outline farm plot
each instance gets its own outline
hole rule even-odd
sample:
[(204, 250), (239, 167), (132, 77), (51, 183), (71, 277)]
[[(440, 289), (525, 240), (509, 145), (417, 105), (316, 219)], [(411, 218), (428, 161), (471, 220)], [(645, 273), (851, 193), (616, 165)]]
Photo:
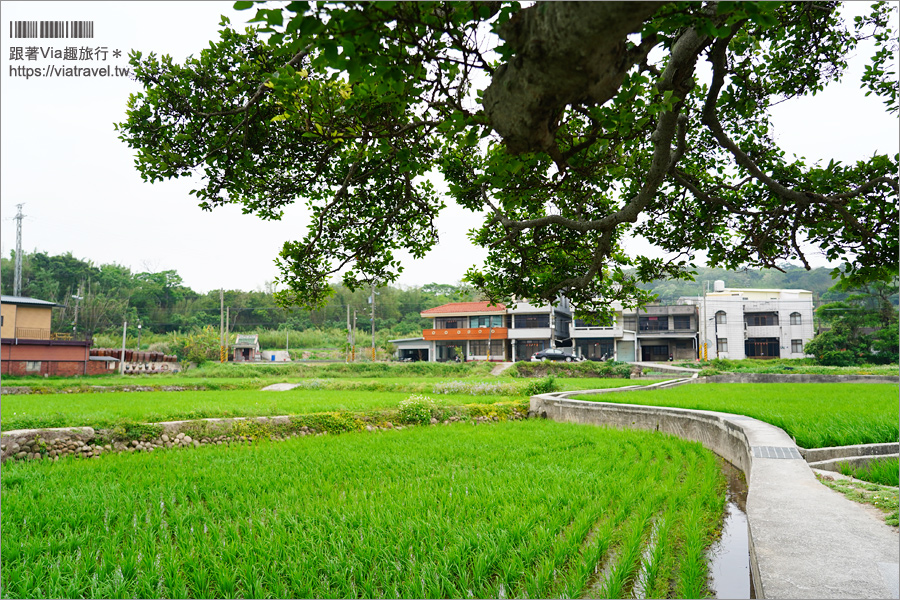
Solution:
[(115, 455), (101, 460), (7, 465), (2, 472), (2, 576), (4, 597), (578, 597), (702, 597), (708, 593), (705, 552), (722, 520), (726, 486), (715, 457), (698, 444), (648, 432), (620, 431), (543, 421), (528, 421), (477, 427), (466, 424), (370, 434), (357, 433), (230, 448), (206, 447), (190, 452)]
[(750, 416), (782, 428), (802, 447), (811, 448), (860, 444), (896, 442), (900, 436), (898, 425), (900, 418), (900, 407), (897, 401), (899, 387), (895, 384), (851, 384), (847, 383), (793, 384), (698, 384), (660, 390), (577, 396), (582, 400), (635, 404), (719, 411)]
[[(0, 413), (3, 431), (28, 428), (79, 426), (107, 426), (122, 420), (145, 422), (221, 417), (268, 416), (334, 411), (358, 412), (395, 409), (411, 393), (428, 393), (442, 406), (456, 406), (473, 403), (486, 404), (527, 400), (528, 380), (458, 380), (443, 378), (381, 378), (375, 379), (301, 379), (302, 387), (286, 392), (266, 392), (257, 390), (212, 390), (171, 392), (161, 391), (4, 395)], [(628, 379), (557, 379), (561, 389), (587, 389), (633, 385)]]

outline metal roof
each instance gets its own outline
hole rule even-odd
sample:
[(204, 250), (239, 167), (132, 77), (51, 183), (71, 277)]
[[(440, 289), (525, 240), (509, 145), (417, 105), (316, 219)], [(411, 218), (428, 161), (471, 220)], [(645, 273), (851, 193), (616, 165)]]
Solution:
[(37, 306), (50, 308), (57, 307), (63, 307), (64, 305), (52, 302), (33, 298), (7, 295), (2, 295), (0, 298), (0, 303), (18, 305)]

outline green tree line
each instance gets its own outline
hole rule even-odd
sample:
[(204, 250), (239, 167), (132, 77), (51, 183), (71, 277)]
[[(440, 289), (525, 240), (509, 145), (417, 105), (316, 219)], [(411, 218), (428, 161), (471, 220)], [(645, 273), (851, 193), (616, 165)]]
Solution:
[[(137, 272), (116, 263), (98, 265), (68, 253), (54, 256), (37, 251), (23, 254), (22, 295), (59, 303), (62, 307), (53, 311), (54, 331), (76, 330), (92, 334), (119, 334), (124, 320), (129, 321), (129, 336), (137, 336), (136, 325), (140, 323), (145, 334), (156, 333), (186, 332), (212, 326), (218, 330), (220, 319), (219, 290), (200, 293), (185, 285), (176, 271)], [(728, 288), (795, 288), (813, 291), (821, 324), (843, 330), (842, 314), (853, 311), (851, 332), (847, 335), (857, 347), (860, 337), (895, 321), (898, 297), (896, 284), (875, 286), (877, 300), (871, 300), (870, 290), (855, 290), (846, 285), (834, 285), (831, 268), (819, 268), (809, 271), (785, 263), (781, 271), (773, 269), (731, 271), (715, 268), (698, 268), (694, 281), (660, 280), (644, 286), (656, 294), (659, 302), (673, 303), (683, 296), (696, 296), (717, 280), (723, 280)], [(228, 308), (228, 331), (235, 332), (334, 330), (346, 330), (348, 312), (360, 330), (371, 329), (370, 290), (352, 290), (336, 283), (333, 294), (323, 308), (285, 310), (277, 305), (272, 289), (252, 291), (224, 290), (224, 306)], [(418, 335), (430, 322), (419, 315), (422, 311), (445, 303), (477, 300), (479, 295), (469, 286), (432, 283), (419, 287), (382, 287), (375, 290), (375, 327), (377, 332), (397, 337)], [(9, 258), (0, 258), (0, 286), (5, 294), (12, 294), (14, 254)]]
[[(52, 312), (54, 331), (72, 330), (94, 334), (121, 331), (123, 321), (129, 321), (129, 335), (137, 334), (132, 330), (139, 322), (145, 333), (185, 332), (210, 325), (218, 329), (220, 321), (219, 289), (200, 294), (185, 285), (176, 271), (137, 272), (118, 264), (95, 265), (92, 261), (76, 258), (70, 253), (54, 256), (35, 251), (23, 255), (22, 284), (20, 295), (56, 302), (62, 306)], [(228, 310), (228, 330), (234, 332), (287, 329), (296, 330), (346, 328), (348, 312), (359, 328), (371, 328), (370, 290), (350, 290), (339, 284), (334, 286), (335, 293), (320, 310), (284, 309), (275, 304), (273, 290), (258, 291), (224, 290), (224, 305)], [(475, 300), (477, 295), (469, 286), (432, 283), (419, 287), (384, 287), (375, 289), (375, 326), (377, 330), (389, 330), (395, 335), (419, 334), (429, 322), (419, 316), (421, 311), (449, 302)], [(12, 294), (14, 257), (13, 253), (10, 259), (0, 258), (0, 286), (5, 294)]]

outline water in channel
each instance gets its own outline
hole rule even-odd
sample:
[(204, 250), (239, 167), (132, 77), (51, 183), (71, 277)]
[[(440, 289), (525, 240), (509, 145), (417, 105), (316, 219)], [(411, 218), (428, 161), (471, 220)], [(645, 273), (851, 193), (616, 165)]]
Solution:
[(748, 599), (755, 598), (750, 569), (749, 539), (746, 509), (747, 486), (742, 472), (721, 459), (722, 468), (728, 480), (728, 497), (727, 512), (723, 526), (721, 538), (713, 544), (708, 553), (710, 577), (710, 586), (718, 599)]

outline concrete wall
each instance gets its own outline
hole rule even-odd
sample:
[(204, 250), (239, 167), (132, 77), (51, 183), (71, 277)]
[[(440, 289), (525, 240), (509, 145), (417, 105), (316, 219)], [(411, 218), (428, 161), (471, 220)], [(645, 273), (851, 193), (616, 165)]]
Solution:
[(747, 506), (750, 570), (757, 598), (878, 598), (897, 597), (898, 548), (896, 531), (871, 515), (868, 510), (819, 484), (791, 438), (780, 428), (745, 416), (714, 412), (572, 400), (563, 397), (569, 392), (531, 397), (530, 414), (562, 421), (665, 432), (699, 442), (743, 471), (748, 484)]
[(751, 465), (748, 440), (741, 428), (711, 413), (705, 415), (703, 411), (696, 411), (622, 404), (613, 405), (565, 399), (549, 399), (546, 395), (531, 397), (530, 415), (559, 421), (652, 431), (659, 431), (694, 441), (698, 441), (742, 471), (749, 478)]
[(896, 383), (900, 382), (900, 378), (893, 376), (855, 375), (827, 375), (805, 374), (768, 374), (746, 373), (731, 373), (696, 379), (692, 383)]

